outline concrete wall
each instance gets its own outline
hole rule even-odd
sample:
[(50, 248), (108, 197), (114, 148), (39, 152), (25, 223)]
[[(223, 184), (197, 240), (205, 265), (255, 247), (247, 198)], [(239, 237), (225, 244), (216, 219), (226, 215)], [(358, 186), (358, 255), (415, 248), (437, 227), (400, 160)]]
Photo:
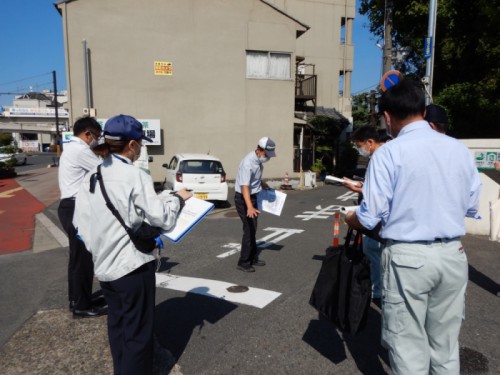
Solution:
[[(480, 199), (479, 213), (483, 220), (475, 220), (467, 218), (465, 221), (467, 233), (485, 235), (490, 235), (491, 218), (490, 205), (496, 202), (500, 199), (500, 185), (492, 179), (483, 173), (480, 173), (482, 183), (482, 187)], [(460, 141), (468, 147), (473, 157), (476, 155), (476, 152), (485, 151), (496, 152), (500, 155), (500, 139), (461, 139)], [(500, 215), (500, 212), (496, 212), (495, 215)]]
[[(294, 76), (289, 80), (246, 80), (246, 49), (291, 53), (295, 62), (296, 30), (305, 30), (304, 26), (258, 0), (237, 1), (229, 0), (152, 0), (145, 2), (130, 0), (84, 0), (60, 5), (63, 15), (63, 28), (65, 32), (67, 77), (72, 123), (86, 107), (82, 40), (86, 40), (90, 52), (93, 101), (97, 118), (106, 118), (122, 113), (145, 119), (161, 119), (162, 146), (149, 146), (148, 151), (155, 159), (150, 166), (154, 181), (164, 180), (162, 164), (170, 160), (172, 155), (179, 152), (209, 152), (220, 157), (230, 179), (234, 178), (240, 158), (255, 147), (260, 137), (268, 136), (276, 140), (278, 157), (266, 165), (266, 177), (281, 176), (292, 169), (293, 151)], [(153, 61), (167, 61), (173, 64), (173, 76), (153, 75)]]

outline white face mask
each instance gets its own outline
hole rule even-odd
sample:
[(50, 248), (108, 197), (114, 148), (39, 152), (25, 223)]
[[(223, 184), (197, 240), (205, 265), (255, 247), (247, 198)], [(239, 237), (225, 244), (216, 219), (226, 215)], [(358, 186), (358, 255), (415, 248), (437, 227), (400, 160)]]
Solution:
[(264, 163), (270, 160), (270, 158), (268, 157), (259, 157), (259, 161), (262, 163)]
[(369, 157), (371, 156), (370, 152), (365, 149), (366, 148), (360, 147), (358, 147), (356, 148), (359, 154), (364, 157)]
[(93, 149), (99, 145), (99, 141), (95, 139), (92, 139), (92, 140), (89, 145), (90, 149)]

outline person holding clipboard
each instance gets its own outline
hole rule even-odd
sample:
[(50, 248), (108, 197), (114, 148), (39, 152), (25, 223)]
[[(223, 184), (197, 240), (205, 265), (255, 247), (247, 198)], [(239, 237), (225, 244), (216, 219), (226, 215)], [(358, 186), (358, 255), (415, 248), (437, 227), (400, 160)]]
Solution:
[(105, 124), (98, 151), (104, 159), (100, 169), (95, 168), (89, 172), (83, 181), (76, 199), (74, 223), (79, 235), (92, 255), (95, 273), (101, 285), (102, 290), (108, 304), (108, 334), (115, 374), (151, 374), (153, 361), (153, 333), (155, 298), (155, 256), (138, 251), (124, 227), (107, 206), (101, 185), (96, 179), (101, 179), (107, 193), (107, 199), (113, 204), (126, 225), (136, 231), (145, 220), (152, 226), (168, 230), (174, 226), (185, 200), (189, 199), (192, 194), (183, 189), (165, 199), (160, 199), (154, 190), (152, 178), (141, 169), (134, 166), (133, 162), (139, 157), (143, 139), (152, 141), (144, 135), (142, 124), (133, 117), (126, 115), (119, 115), (109, 119)]

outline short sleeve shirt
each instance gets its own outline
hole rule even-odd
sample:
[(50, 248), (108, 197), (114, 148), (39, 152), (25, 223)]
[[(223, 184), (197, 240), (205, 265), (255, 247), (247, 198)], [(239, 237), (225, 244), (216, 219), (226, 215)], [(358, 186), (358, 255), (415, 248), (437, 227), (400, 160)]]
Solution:
[(249, 186), (251, 195), (256, 194), (261, 191), (261, 182), (263, 170), (263, 166), (254, 151), (252, 151), (243, 158), (240, 163), (236, 178), (235, 185), (235, 191), (242, 194), (241, 185)]

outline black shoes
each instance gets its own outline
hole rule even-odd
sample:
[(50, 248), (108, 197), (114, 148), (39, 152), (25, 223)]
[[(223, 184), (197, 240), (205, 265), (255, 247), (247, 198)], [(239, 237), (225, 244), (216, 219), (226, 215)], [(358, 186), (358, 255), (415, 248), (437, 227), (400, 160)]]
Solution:
[(73, 318), (82, 318), (95, 317), (103, 315), (105, 315), (109, 312), (107, 306), (103, 306), (105, 307), (94, 307), (90, 309), (84, 310), (80, 310), (74, 309), (73, 312)]
[(90, 317), (94, 317), (103, 315), (107, 314), (108, 310), (107, 303), (103, 295), (99, 295), (98, 297), (92, 299), (91, 303), (92, 307), (90, 309), (86, 309), (82, 310), (76, 309), (76, 301), (70, 301), (69, 308), (70, 312), (73, 312), (73, 318)]
[(242, 271), (245, 272), (255, 272), (255, 270), (252, 266), (248, 265), (239, 265), (238, 264), (237, 269)]
[(255, 270), (253, 266), (265, 266), (266, 264), (266, 262), (262, 260), (256, 259), (251, 262), (251, 265), (247, 264), (239, 264), (237, 265), (237, 269), (245, 272), (255, 272)]

